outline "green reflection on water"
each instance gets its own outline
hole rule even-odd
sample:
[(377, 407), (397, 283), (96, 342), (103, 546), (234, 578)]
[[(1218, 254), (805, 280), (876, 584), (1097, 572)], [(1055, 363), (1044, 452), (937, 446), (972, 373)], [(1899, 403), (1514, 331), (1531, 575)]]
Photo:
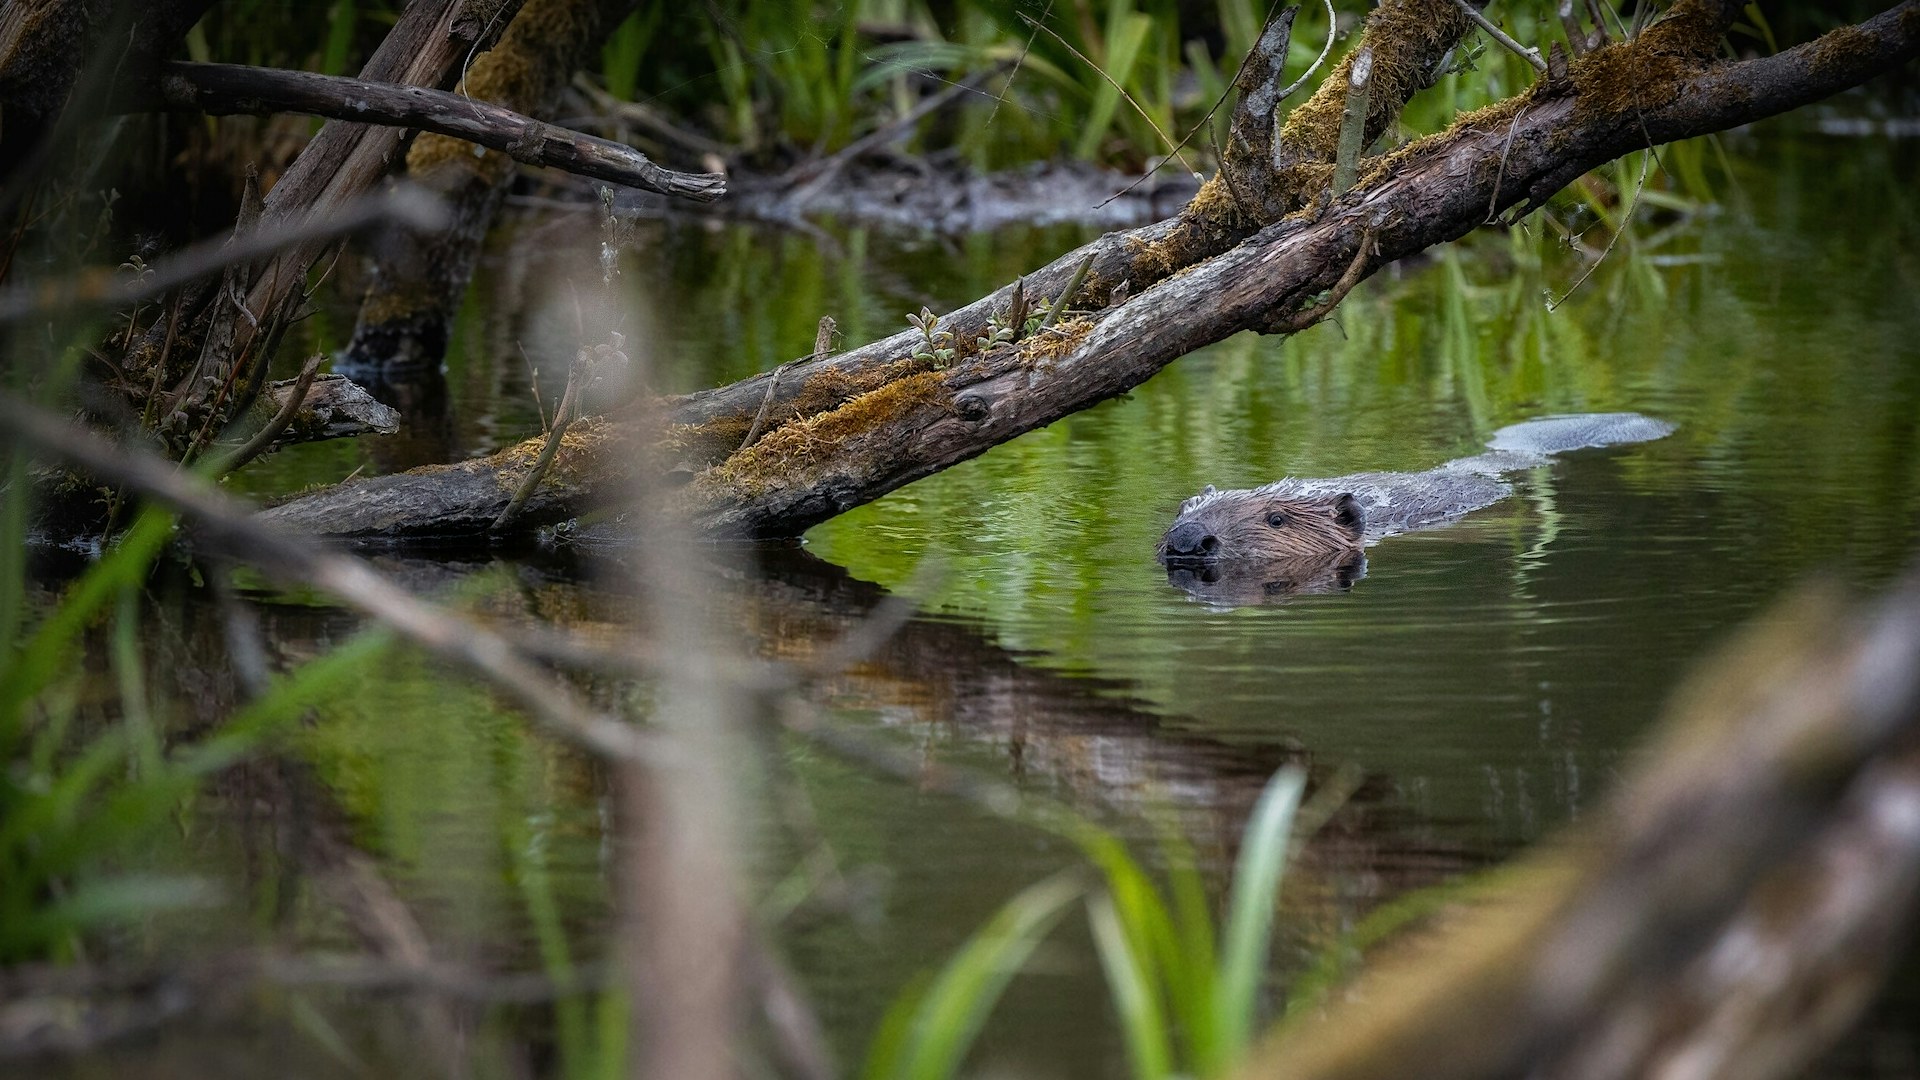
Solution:
[[(810, 550), (861, 578), (897, 588), (933, 557), (947, 573), (904, 647), (922, 654), (826, 694), (839, 719), (911, 744), (931, 763), (977, 763), (1088, 809), (1131, 815), (1163, 803), (1217, 856), (1274, 755), (1300, 753), (1318, 767), (1351, 762), (1370, 778), (1363, 822), (1308, 852), (1282, 933), (1295, 960), (1374, 903), (1532, 840), (1591, 806), (1682, 671), (1735, 625), (1807, 573), (1835, 573), (1871, 589), (1911, 556), (1920, 524), (1920, 229), (1913, 145), (1753, 136), (1723, 209), (1654, 242), (1662, 225), (1641, 226), (1556, 313), (1545, 308), (1585, 266), (1539, 229), (1486, 234), (1375, 278), (1340, 307), (1337, 321), (1284, 341), (1242, 335), (1179, 362), (1126, 399), (1076, 415), (813, 530)], [(351, 829), (453, 953), (538, 965), (524, 855), (539, 850), (574, 957), (591, 955), (607, 908), (599, 848), (603, 785), (587, 768), (526, 731), (483, 689), (403, 653), (317, 717), (301, 752)], [(809, 350), (818, 316), (834, 314), (849, 344), (904, 328), (905, 312), (962, 303), (1074, 244), (1070, 232), (1036, 231), (946, 243), (835, 229), (829, 242), (799, 232), (654, 227), (623, 279), (635, 305), (614, 319), (651, 351), (655, 387), (684, 390), (760, 371)], [(1678, 422), (1677, 434), (1652, 445), (1571, 457), (1523, 477), (1517, 497), (1458, 526), (1380, 543), (1352, 592), (1230, 610), (1195, 602), (1168, 584), (1150, 552), (1178, 502), (1201, 485), (1430, 466), (1473, 451), (1497, 426), (1544, 413), (1634, 409)], [(882, 866), (895, 883), (876, 928), (833, 919), (791, 927), (784, 939), (845, 1059), (852, 1058), (890, 995), (1012, 893), (1072, 858), (1055, 843), (803, 751), (786, 756), (845, 862)], [(581, 229), (565, 218), (517, 225), (460, 322), (435, 427), (415, 443), (315, 446), (281, 454), (244, 480), (265, 491), (490, 450), (538, 430), (528, 367), (539, 367), (550, 403), (572, 339), (565, 280), (598, 277), (592, 252), (563, 243)], [(1119, 1063), (1091, 957), (1070, 947), (1048, 957), (1051, 973), (1022, 983), (987, 1037), (987, 1056), (1069, 1075), (1099, 1074)], [(762, 879), (779, 879), (793, 863), (793, 841), (758, 837)], [(783, 623), (754, 644), (778, 652)]]

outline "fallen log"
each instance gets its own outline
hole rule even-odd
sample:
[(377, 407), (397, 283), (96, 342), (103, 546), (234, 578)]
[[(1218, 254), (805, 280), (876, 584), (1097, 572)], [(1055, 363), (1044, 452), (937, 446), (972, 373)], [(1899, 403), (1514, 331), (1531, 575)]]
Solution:
[[(940, 319), (955, 335), (956, 354), (947, 367), (920, 354), (920, 332), (910, 330), (839, 357), (791, 365), (770, 391), (771, 374), (666, 403), (659, 461), (686, 482), (671, 494), (675, 510), (711, 537), (789, 538), (828, 518), (1071, 413), (1126, 392), (1178, 357), (1243, 330), (1293, 332), (1328, 312), (1344, 290), (1388, 263), (1460, 237), (1506, 210), (1534, 208), (1596, 165), (1639, 149), (1728, 129), (1808, 104), (1898, 66), (1920, 52), (1920, 0), (1907, 0), (1879, 16), (1770, 57), (1716, 62), (1712, 52), (1739, 5), (1701, 1), (1681, 4), (1633, 41), (1598, 48), (1522, 94), (1461, 118), (1448, 130), (1363, 163), (1359, 183), (1319, 212), (1284, 217), (1218, 254), (1181, 261), (1224, 235), (1233, 210), (1223, 184), (1210, 183), (1179, 218), (1129, 233), (1111, 234), (1025, 280), (1028, 295), (1051, 295), (1082, 263), (1090, 268), (1077, 314), (1022, 342), (977, 348), (971, 343), (1012, 300), (1012, 285)], [(290, 527), (361, 541), (481, 535), (497, 490), (510, 492), (537, 450), (537, 439), (480, 461), (345, 484), (290, 501), (265, 515)], [(552, 522), (613, 498), (631, 479), (640, 422), (608, 422), (580, 434), (575, 470), (537, 493), (520, 521), (526, 526)], [(766, 401), (775, 402), (773, 430), (743, 450), (741, 439)]]

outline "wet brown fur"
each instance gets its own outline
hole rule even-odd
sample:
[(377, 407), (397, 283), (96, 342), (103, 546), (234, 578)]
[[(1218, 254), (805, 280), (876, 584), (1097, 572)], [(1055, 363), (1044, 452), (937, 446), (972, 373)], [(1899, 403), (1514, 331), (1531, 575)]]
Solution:
[[(1365, 515), (1350, 494), (1321, 497), (1273, 494), (1254, 489), (1218, 493), (1191, 510), (1183, 510), (1157, 544), (1156, 556), (1162, 563), (1231, 560), (1267, 560), (1319, 565), (1337, 565), (1343, 555), (1362, 551), (1365, 534)], [(1199, 523), (1216, 541), (1215, 547), (1203, 554), (1188, 554), (1170, 551), (1169, 536), (1189, 522)]]

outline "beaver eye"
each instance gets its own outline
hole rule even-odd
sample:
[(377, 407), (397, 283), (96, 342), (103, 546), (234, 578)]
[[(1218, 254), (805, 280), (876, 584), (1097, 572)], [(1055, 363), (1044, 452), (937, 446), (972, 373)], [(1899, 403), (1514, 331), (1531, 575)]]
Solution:
[(1282, 512), (1276, 510), (1269, 512), (1266, 518), (1266, 524), (1273, 528), (1279, 528), (1284, 526), (1287, 521), (1287, 516)]

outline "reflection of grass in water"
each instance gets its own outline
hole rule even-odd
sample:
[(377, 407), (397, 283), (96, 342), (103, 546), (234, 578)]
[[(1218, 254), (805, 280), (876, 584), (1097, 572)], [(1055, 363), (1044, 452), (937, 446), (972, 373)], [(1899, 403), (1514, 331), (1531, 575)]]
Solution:
[[(216, 894), (204, 879), (164, 868), (181, 856), (162, 841), (169, 819), (185, 810), (210, 776), (254, 753), (319, 700), (333, 693), (387, 645), (385, 634), (368, 634), (274, 681), (258, 697), (196, 739), (161, 747), (156, 703), (148, 692), (143, 644), (153, 629), (143, 621), (142, 593), (154, 560), (171, 535), (172, 517), (150, 509), (140, 515), (112, 550), (80, 577), (35, 625), (24, 626), (0, 656), (0, 961), (80, 958), (92, 934), (172, 909), (210, 905)], [(103, 612), (112, 610), (109, 653), (115, 691), (109, 702), (98, 702), (82, 657), (83, 639)], [(19, 506), (27, 496), (25, 484), (8, 489), (9, 547), (25, 547)], [(12, 577), (7, 595), (21, 596), (23, 581)], [(98, 709), (104, 724), (85, 715)]]
[(942, 1080), (957, 1074), (1002, 991), (1073, 901), (1085, 897), (1092, 935), (1115, 1007), (1132, 1074), (1141, 1080), (1180, 1076), (1220, 1076), (1246, 1053), (1257, 1031), (1278, 889), (1306, 778), (1297, 769), (1283, 769), (1268, 784), (1246, 826), (1222, 924), (1216, 928), (1194, 860), (1184, 841), (1170, 835), (1162, 847), (1168, 874), (1165, 889), (1116, 836), (1081, 818), (1061, 817), (1050, 825), (1074, 842), (1098, 871), (1102, 887), (1089, 890), (1067, 872), (1030, 887), (1013, 898), (937, 972), (909, 986), (892, 1005), (874, 1037), (862, 1075), (871, 1080)]

